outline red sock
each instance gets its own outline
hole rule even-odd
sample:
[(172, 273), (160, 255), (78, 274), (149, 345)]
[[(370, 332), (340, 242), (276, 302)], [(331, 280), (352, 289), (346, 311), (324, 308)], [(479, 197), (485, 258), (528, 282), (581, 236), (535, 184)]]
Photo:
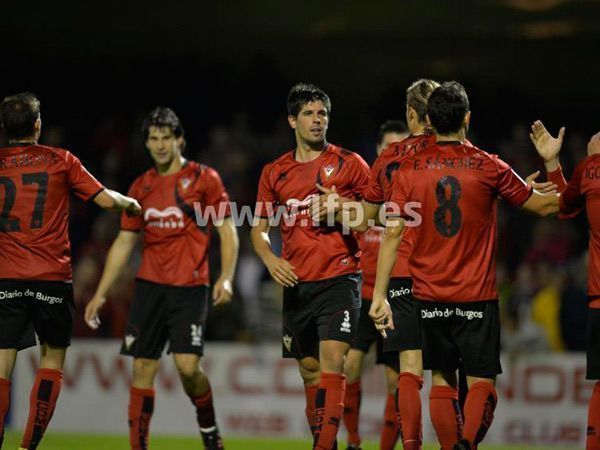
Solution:
[(451, 450), (454, 444), (458, 442), (462, 436), (462, 418), (458, 398), (458, 390), (449, 386), (432, 386), (430, 394), (430, 414), (432, 423), (441, 446), (442, 450)]
[(423, 378), (409, 372), (402, 372), (398, 378), (398, 400), (397, 404), (398, 414), (398, 418), (404, 450), (420, 450), (422, 447), (422, 427), (420, 391), (423, 384)]
[(4, 435), (4, 424), (7, 412), (9, 408), (10, 402), (10, 388), (11, 384), (9, 380), (4, 379), (0, 378), (0, 449), (2, 446)]
[(493, 384), (486, 382), (477, 382), (470, 387), (465, 404), (465, 417), (463, 434), (463, 438), (469, 441), (474, 448), (482, 441), (492, 423), (494, 410), (497, 403), (497, 395)]
[(344, 400), (343, 421), (348, 433), (348, 444), (358, 446), (361, 442), (359, 431), (359, 419), (361, 400), (361, 382), (359, 378), (357, 381), (346, 385), (346, 394)]
[(37, 372), (36, 378), (30, 394), (30, 407), (28, 419), (22, 442), (21, 447), (31, 450), (37, 449), (40, 442), (54, 412), (58, 396), (60, 392), (62, 381), (62, 371), (58, 370), (41, 368)]
[(600, 381), (597, 381), (593, 389), (593, 393), (589, 401), (588, 412), (588, 420), (587, 433), (586, 450), (600, 450)]
[(212, 431), (216, 425), (215, 415), (213, 403), (212, 392), (209, 386), (208, 392), (201, 396), (195, 397), (191, 397), (192, 402), (196, 408), (197, 422), (202, 432), (207, 432)]
[(154, 389), (145, 389), (130, 387), (130, 401), (128, 409), (129, 429), (131, 450), (147, 450), (149, 447), (149, 431), (150, 423), (154, 408), (155, 393)]
[(399, 428), (396, 419), (396, 395), (388, 394), (385, 409), (384, 420), (384, 424), (381, 435), (380, 442), (380, 450), (393, 450), (399, 437)]
[(311, 435), (314, 435), (315, 419), (315, 401), (317, 393), (319, 386), (318, 384), (312, 385), (308, 385), (304, 385), (306, 399), (306, 403), (305, 412), (311, 433)]
[(314, 443), (314, 450), (330, 450), (334, 447), (341, 418), (343, 414), (345, 392), (346, 384), (344, 375), (336, 373), (323, 373), (321, 375), (321, 382), (318, 389), (315, 402), (316, 408)]

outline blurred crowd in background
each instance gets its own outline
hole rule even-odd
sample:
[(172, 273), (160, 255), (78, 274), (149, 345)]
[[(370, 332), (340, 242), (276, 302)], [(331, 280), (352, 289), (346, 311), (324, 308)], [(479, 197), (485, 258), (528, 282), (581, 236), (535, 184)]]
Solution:
[[(504, 351), (511, 353), (541, 351), (575, 351), (584, 349), (587, 305), (587, 228), (584, 215), (568, 222), (556, 218), (540, 219), (510, 207), (500, 201), (498, 219), (498, 285), (501, 299)], [(108, 250), (119, 229), (119, 217), (78, 201), (73, 200), (70, 233), (73, 248), (74, 282), (77, 305), (75, 336), (82, 338), (121, 338), (124, 334), (133, 293), (135, 272), (141, 256), (139, 246), (129, 266), (111, 291), (101, 317), (102, 323), (99, 331), (91, 331), (83, 321), (84, 306), (91, 298), (101, 275)], [(186, 157), (208, 164), (219, 171), (232, 200), (241, 205), (253, 205), (262, 165), (292, 148), (293, 136), (284, 114), (272, 124), (254, 127), (248, 114), (238, 113), (227, 123), (212, 127), (199, 142), (187, 142)], [(248, 223), (240, 229), (240, 252), (235, 285), (235, 297), (231, 304), (212, 310), (206, 333), (207, 339), (260, 343), (280, 340), (280, 321), (281, 287), (274, 282), (251, 248)], [(134, 178), (152, 166), (138, 128), (144, 115), (126, 120), (115, 113), (97, 124), (89, 135), (68, 133), (76, 124), (47, 124), (41, 139), (41, 143), (71, 149), (106, 186), (125, 192)], [(519, 122), (508, 128), (506, 134), (478, 135), (475, 128), (468, 137), (474, 144), (490, 153), (497, 153), (523, 177), (541, 169), (540, 179), (545, 179), (543, 167), (529, 139), (529, 123)], [(588, 137), (578, 130), (568, 129), (560, 160), (568, 178), (575, 164), (585, 156)], [(376, 131), (376, 126), (357, 148), (351, 148), (337, 132), (332, 142), (360, 153), (370, 164), (375, 160)], [(213, 232), (211, 260), (212, 279), (217, 279), (219, 268), (218, 236)], [(275, 248), (280, 247), (277, 230), (271, 230)]]

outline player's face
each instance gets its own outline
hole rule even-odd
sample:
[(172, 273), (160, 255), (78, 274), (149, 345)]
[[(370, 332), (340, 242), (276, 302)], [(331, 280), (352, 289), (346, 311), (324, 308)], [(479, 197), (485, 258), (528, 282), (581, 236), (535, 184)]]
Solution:
[(313, 101), (304, 105), (297, 116), (288, 116), (290, 126), (296, 131), (296, 138), (309, 144), (317, 144), (325, 141), (329, 118), (328, 112), (322, 101)]
[(146, 146), (150, 153), (152, 158), (156, 164), (161, 166), (168, 165), (176, 158), (180, 156), (183, 142), (183, 137), (177, 138), (174, 134), (172, 129), (168, 127), (150, 127), (147, 140), (146, 141)]
[(377, 147), (377, 155), (380, 155), (383, 150), (393, 143), (401, 141), (408, 137), (408, 133), (387, 132), (385, 133), (381, 142)]

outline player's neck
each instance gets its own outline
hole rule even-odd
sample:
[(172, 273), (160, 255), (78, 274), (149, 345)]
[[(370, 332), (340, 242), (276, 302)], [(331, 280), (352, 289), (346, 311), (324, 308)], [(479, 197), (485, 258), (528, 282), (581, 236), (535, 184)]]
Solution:
[(181, 155), (178, 155), (170, 162), (164, 165), (156, 164), (156, 168), (159, 175), (164, 176), (175, 174), (181, 170), (185, 162), (185, 158)]
[(296, 161), (301, 162), (309, 162), (319, 157), (324, 149), (328, 146), (325, 140), (321, 142), (313, 144), (301, 141), (297, 141), (297, 144), (295, 152), (295, 157)]
[(10, 139), (8, 140), (9, 145), (15, 146), (20, 144), (27, 145), (35, 145), (39, 142), (38, 141), (37, 137), (28, 137), (30, 138)]
[(459, 132), (455, 133), (444, 134), (440, 134), (436, 133), (436, 142), (459, 142), (463, 143), (466, 138), (464, 131), (462, 128)]

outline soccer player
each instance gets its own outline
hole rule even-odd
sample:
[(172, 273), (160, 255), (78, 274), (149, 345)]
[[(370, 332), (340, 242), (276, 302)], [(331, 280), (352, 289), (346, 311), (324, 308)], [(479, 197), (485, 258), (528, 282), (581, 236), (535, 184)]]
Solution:
[(2, 295), (0, 301), (0, 448), (2, 444), (5, 418), (9, 407), (10, 379), (19, 350), (36, 345), (36, 333), (40, 342), (41, 360), (30, 395), (30, 410), (21, 445), (21, 449), (34, 450), (38, 447), (55, 409), (62, 382), (62, 370), (72, 334), (74, 306), (68, 223), (69, 202), (71, 192), (84, 201), (92, 201), (104, 209), (122, 211), (131, 216), (140, 214), (140, 207), (136, 200), (104, 188), (83, 166), (77, 157), (68, 151), (38, 144), (41, 131), (40, 101), (32, 93), (20, 93), (5, 98), (0, 105), (0, 121), (8, 139), (8, 146), (0, 149), (0, 291)]
[(109, 289), (126, 265), (138, 239), (139, 233), (143, 230), (143, 255), (136, 281), (136, 289), (121, 353), (133, 357), (133, 375), (128, 412), (131, 449), (147, 450), (150, 423), (155, 397), (153, 386), (161, 355), (167, 341), (184, 389), (194, 406), (205, 449), (210, 450), (223, 449), (223, 444), (216, 424), (210, 383), (200, 364), (204, 348), (204, 333), (209, 306), (209, 269), (208, 265), (209, 229), (196, 222), (195, 210), (205, 217), (211, 216), (220, 238), (221, 272), (212, 292), (213, 305), (230, 302), (232, 295), (232, 285), (238, 251), (237, 231), (231, 219), (227, 194), (218, 173), (210, 167), (185, 159), (182, 155), (185, 143), (183, 126), (172, 109), (160, 107), (149, 113), (143, 124), (144, 139), (155, 166), (134, 180), (129, 193), (140, 200), (143, 216), (138, 218), (122, 217), (121, 230), (109, 252), (101, 279), (94, 296), (86, 307), (85, 318), (92, 328), (98, 328), (98, 311), (105, 302)]
[[(335, 186), (339, 195), (360, 200), (368, 182), (369, 167), (360, 156), (325, 141), (331, 110), (331, 101), (325, 92), (313, 85), (297, 84), (290, 91), (287, 99), (288, 121), (295, 133), (296, 147), (263, 168), (258, 188), (256, 216), (251, 235), (254, 248), (275, 281), (283, 286), (283, 358), (297, 358), (307, 397), (306, 416), (313, 432), (315, 449), (333, 449), (342, 414), (346, 384), (343, 372), (344, 358), (355, 336), (361, 304), (360, 293), (361, 276), (358, 257), (359, 247), (354, 235), (343, 233), (342, 226), (329, 219), (335, 211), (313, 207), (313, 199), (319, 199), (317, 185), (329, 188)], [(278, 257), (271, 249), (268, 233), (271, 219), (281, 218), (282, 210), (285, 214), (280, 227), (283, 243), (282, 256)], [(321, 219), (325, 215), (329, 215), (326, 226)]]
[[(394, 175), (391, 200), (399, 214), (387, 217), (386, 229), (379, 253), (376, 282), (370, 314), (379, 329), (393, 328), (393, 318), (386, 298), (387, 288), (406, 219), (413, 218), (414, 247), (410, 259), (410, 270), (413, 282), (413, 296), (419, 301), (423, 336), (423, 367), (432, 370), (431, 418), (443, 450), (476, 448), (491, 424), (496, 403), (495, 378), (500, 372), (500, 334), (495, 273), (496, 202), (499, 195), (513, 205), (544, 216), (558, 212), (558, 195), (541, 195), (515, 174), (508, 165), (499, 158), (465, 143), (471, 114), (467, 95), (460, 83), (448, 82), (437, 88), (430, 96), (427, 109), (428, 118), (436, 131), (436, 142), (404, 162)], [(465, 407), (464, 429), (457, 402), (456, 370), (462, 359), (469, 387)], [(414, 214), (416, 204), (408, 202), (417, 202), (419, 217)]]
[[(359, 420), (361, 401), (361, 376), (364, 359), (372, 344), (376, 342), (377, 363), (385, 365), (385, 374), (388, 394), (384, 414), (384, 426), (381, 433), (380, 446), (381, 450), (390, 450), (394, 448), (399, 436), (399, 430), (396, 421), (396, 393), (399, 368), (398, 352), (383, 353), (383, 338), (368, 315), (376, 273), (377, 255), (382, 235), (383, 228), (379, 226), (373, 226), (361, 234), (359, 242), (361, 252), (360, 261), (363, 274), (362, 297), (362, 303), (356, 339), (346, 357), (344, 368), (347, 384), (343, 420), (348, 432), (348, 450), (359, 450), (361, 441), (359, 430)], [(378, 156), (393, 143), (403, 141), (408, 135), (407, 125), (403, 121), (395, 120), (389, 120), (382, 124), (379, 130), (376, 152)]]
[(596, 381), (588, 407), (588, 420), (586, 450), (600, 450), (600, 260), (600, 132), (593, 136), (587, 145), (588, 157), (578, 164), (567, 186), (557, 159), (564, 136), (564, 127), (560, 130), (557, 139), (551, 136), (540, 121), (536, 121), (532, 127), (531, 137), (540, 155), (544, 160), (549, 179), (558, 185), (561, 194), (559, 206), (562, 219), (572, 217), (586, 209), (590, 229), (588, 280), (588, 291), (589, 307), (587, 331), (587, 371), (586, 378)]

